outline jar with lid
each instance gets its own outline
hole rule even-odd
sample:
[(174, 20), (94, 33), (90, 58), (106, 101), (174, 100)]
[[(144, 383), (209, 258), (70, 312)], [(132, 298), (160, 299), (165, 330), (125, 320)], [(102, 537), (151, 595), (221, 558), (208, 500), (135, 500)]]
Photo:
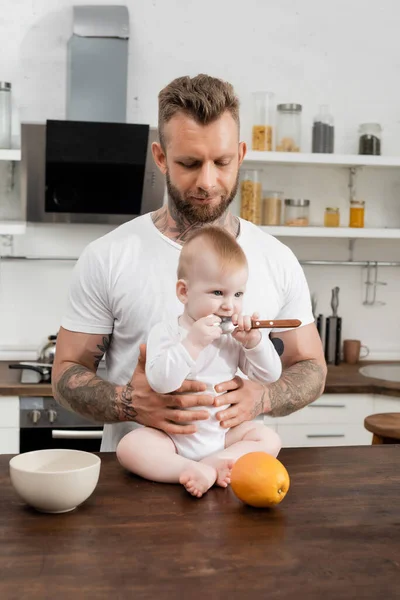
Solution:
[(327, 227), (339, 227), (340, 223), (340, 213), (339, 208), (326, 207), (324, 217), (324, 226)]
[(7, 82), (0, 81), (0, 148), (5, 149), (11, 147), (11, 84)]
[(330, 114), (328, 105), (321, 105), (319, 111), (318, 115), (315, 116), (313, 121), (312, 136), (312, 153), (334, 153), (334, 121), (333, 116)]
[(349, 227), (360, 228), (364, 227), (365, 203), (364, 201), (358, 200), (350, 200), (350, 210)]
[(376, 123), (365, 123), (360, 125), (359, 130), (359, 155), (381, 155), (381, 145), (382, 129), (380, 124)]
[(261, 221), (262, 225), (281, 225), (282, 198), (283, 196), (282, 192), (278, 191), (263, 191), (262, 210), (262, 219)]
[(284, 221), (284, 225), (289, 226), (309, 226), (309, 211), (310, 201), (307, 199), (285, 199)]
[(274, 118), (273, 113), (273, 106), (274, 96), (272, 92), (253, 92), (253, 116), (252, 139), (252, 150), (261, 151), (272, 151), (273, 125)]
[(257, 225), (261, 224), (261, 207), (262, 187), (260, 175), (260, 171), (256, 169), (246, 169), (243, 174), (243, 178), (241, 182), (241, 205), (240, 214), (241, 218), (245, 219), (252, 222)]
[(277, 107), (277, 121), (276, 144), (276, 151), (287, 152), (300, 152), (301, 140), (301, 119), (302, 105), (288, 103), (286, 104), (279, 104)]

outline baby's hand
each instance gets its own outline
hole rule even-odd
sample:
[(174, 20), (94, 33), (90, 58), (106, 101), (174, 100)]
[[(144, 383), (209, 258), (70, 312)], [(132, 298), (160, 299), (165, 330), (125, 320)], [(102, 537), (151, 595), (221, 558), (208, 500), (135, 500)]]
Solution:
[(186, 342), (185, 346), (192, 355), (191, 348), (197, 353), (217, 339), (222, 335), (222, 330), (220, 326), (221, 321), (220, 317), (213, 315), (209, 315), (206, 317), (201, 318), (194, 323), (190, 329), (188, 334), (184, 341)]
[(234, 314), (232, 317), (232, 322), (236, 327), (236, 328), (231, 335), (247, 349), (251, 349), (258, 345), (262, 338), (261, 333), (258, 329), (252, 329), (252, 319), (256, 320), (259, 319), (258, 313), (253, 313), (252, 317), (240, 314)]

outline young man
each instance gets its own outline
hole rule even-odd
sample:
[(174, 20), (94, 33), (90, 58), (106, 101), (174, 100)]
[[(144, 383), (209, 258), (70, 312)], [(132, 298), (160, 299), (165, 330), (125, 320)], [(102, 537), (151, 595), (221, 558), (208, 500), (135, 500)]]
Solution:
[[(228, 208), (237, 193), (240, 166), (246, 153), (246, 144), (239, 141), (239, 103), (230, 84), (205, 75), (193, 78), (185, 77), (174, 80), (159, 93), (159, 143), (152, 144), (154, 160), (166, 177), (168, 204), (157, 211), (134, 219), (89, 245), (83, 253), (74, 271), (67, 312), (58, 336), (56, 357), (53, 369), (53, 393), (60, 403), (83, 415), (105, 423), (102, 451), (114, 451), (121, 438), (140, 423), (173, 434), (195, 432), (197, 420), (208, 419), (206, 410), (191, 411), (192, 423), (188, 424), (186, 408), (231, 405), (217, 414), (222, 427), (230, 428), (264, 413), (274, 416), (286, 415), (305, 406), (320, 396), (324, 388), (326, 368), (321, 342), (314, 324), (308, 288), (302, 269), (290, 249), (271, 236), (264, 234), (254, 225), (232, 215)], [(219, 225), (234, 235), (246, 254), (249, 266), (247, 315), (254, 313), (253, 306), (261, 313), (260, 318), (298, 318), (303, 322), (299, 329), (276, 332), (284, 343), (283, 372), (279, 381), (266, 385), (236, 377), (215, 387), (218, 393), (228, 391), (223, 400), (194, 392), (204, 391), (206, 386), (194, 381), (186, 382), (175, 394), (158, 394), (149, 387), (145, 374), (145, 341), (153, 325), (161, 320), (178, 317), (181, 308), (175, 293), (175, 278), (181, 248), (192, 231), (207, 224)], [(97, 364), (106, 351), (108, 382), (96, 376)]]

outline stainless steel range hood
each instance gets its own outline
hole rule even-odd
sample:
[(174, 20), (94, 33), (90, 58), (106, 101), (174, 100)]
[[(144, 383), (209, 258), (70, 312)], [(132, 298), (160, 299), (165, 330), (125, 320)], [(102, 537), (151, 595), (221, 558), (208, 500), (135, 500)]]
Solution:
[(163, 203), (165, 185), (164, 178), (154, 163), (151, 151), (151, 143), (157, 140), (157, 131), (146, 125), (126, 124), (126, 116), (129, 13), (125, 6), (78, 6), (73, 8), (73, 32), (68, 45), (67, 121), (49, 121), (45, 124), (22, 124), (21, 131), (22, 162), (21, 167), (22, 181), (21, 190), (27, 221), (31, 222), (78, 223), (106, 223), (118, 225), (136, 216), (160, 208)]
[(128, 66), (129, 12), (125, 6), (74, 6), (73, 11), (73, 33), (68, 43), (67, 117), (68, 120), (73, 120), (122, 123), (126, 121), (127, 82)]

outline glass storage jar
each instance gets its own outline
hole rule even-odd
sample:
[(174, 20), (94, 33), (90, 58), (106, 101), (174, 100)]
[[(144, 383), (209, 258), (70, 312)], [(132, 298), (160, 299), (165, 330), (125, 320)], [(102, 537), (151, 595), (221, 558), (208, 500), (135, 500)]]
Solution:
[(324, 226), (327, 227), (339, 227), (340, 223), (340, 213), (339, 208), (326, 207), (324, 217)]
[(365, 203), (364, 201), (358, 200), (350, 200), (350, 208), (349, 227), (360, 228), (364, 227)]
[(309, 211), (310, 201), (307, 199), (285, 199), (284, 225), (289, 226), (309, 226)]
[(277, 120), (276, 143), (276, 151), (287, 152), (300, 152), (301, 138), (301, 119), (302, 105), (288, 103), (286, 104), (279, 104), (277, 107)]
[(252, 139), (252, 150), (261, 151), (272, 151), (273, 129), (273, 120), (274, 122), (273, 107), (274, 95), (270, 92), (261, 92), (263, 91), (253, 93), (253, 116)]
[(332, 115), (330, 114), (328, 105), (321, 105), (320, 107), (319, 114), (314, 117), (312, 131), (312, 153), (334, 153), (334, 120)]
[(282, 192), (276, 191), (263, 191), (262, 210), (262, 217), (261, 221), (262, 225), (281, 225), (282, 198), (283, 196)]
[(261, 208), (262, 186), (260, 176), (260, 171), (256, 169), (246, 169), (243, 174), (243, 178), (241, 182), (241, 205), (240, 214), (241, 218), (252, 222), (257, 225), (261, 224)]
[(11, 148), (11, 84), (7, 82), (0, 81), (0, 148), (5, 149)]
[(382, 129), (380, 124), (376, 123), (365, 123), (360, 125), (359, 130), (359, 155), (381, 155), (381, 145)]

